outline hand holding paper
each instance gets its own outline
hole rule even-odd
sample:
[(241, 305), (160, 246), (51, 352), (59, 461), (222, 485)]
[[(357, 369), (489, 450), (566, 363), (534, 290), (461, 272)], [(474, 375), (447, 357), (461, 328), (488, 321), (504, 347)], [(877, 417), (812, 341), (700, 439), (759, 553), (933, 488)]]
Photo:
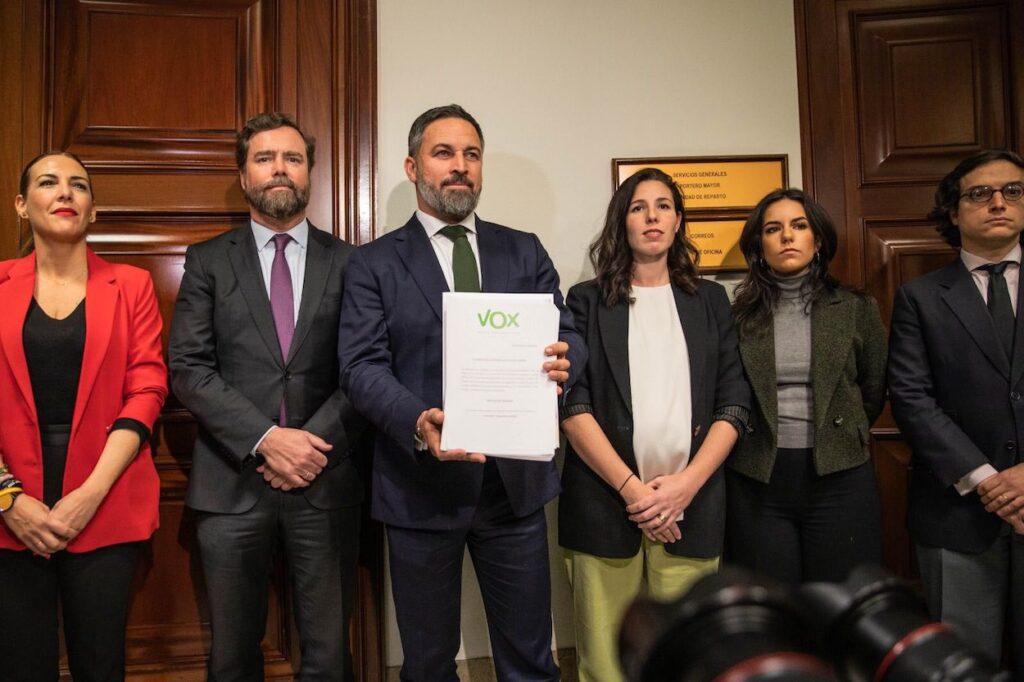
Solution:
[[(555, 359), (544, 363), (543, 368), (548, 374), (548, 378), (556, 384), (561, 384), (568, 381), (569, 375), (570, 362), (566, 356), (570, 346), (565, 342), (559, 341), (552, 344), (545, 349), (545, 356), (550, 357), (554, 355)], [(556, 391), (558, 396), (562, 394), (562, 387), (558, 385)]]
[(441, 435), (444, 418), (444, 412), (438, 408), (430, 408), (422, 413), (417, 421), (417, 434), (422, 438), (431, 454), (440, 461), (468, 461), (480, 463), (484, 463), (486, 458), (481, 453), (468, 453), (464, 450), (460, 449), (445, 450), (441, 449)]

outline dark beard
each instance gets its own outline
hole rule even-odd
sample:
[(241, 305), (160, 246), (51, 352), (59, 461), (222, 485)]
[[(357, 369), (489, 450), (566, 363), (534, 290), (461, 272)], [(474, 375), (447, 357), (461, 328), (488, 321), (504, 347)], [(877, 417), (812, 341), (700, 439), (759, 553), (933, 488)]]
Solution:
[(445, 192), (444, 187), (456, 180), (466, 182), (467, 178), (463, 176), (453, 176), (442, 183), (441, 188), (436, 190), (417, 176), (416, 185), (418, 191), (428, 206), (445, 219), (453, 223), (459, 222), (475, 210), (479, 200), (479, 191), (475, 188), (457, 190)]
[[(272, 217), (277, 220), (288, 220), (302, 213), (309, 203), (309, 187), (299, 188), (288, 178), (277, 178), (256, 187), (250, 187), (245, 192), (247, 202), (260, 213)], [(270, 189), (281, 186), (289, 187), (292, 192), (277, 192)]]

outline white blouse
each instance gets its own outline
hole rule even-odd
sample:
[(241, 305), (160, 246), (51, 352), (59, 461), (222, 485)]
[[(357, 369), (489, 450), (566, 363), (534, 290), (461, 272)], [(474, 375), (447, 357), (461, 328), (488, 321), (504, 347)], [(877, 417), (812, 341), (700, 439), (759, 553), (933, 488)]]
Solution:
[(692, 420), (690, 369), (687, 345), (678, 314), (671, 285), (655, 287), (633, 287), (631, 293), (635, 300), (629, 309), (629, 370), (634, 428), (633, 445), (641, 480), (647, 482), (660, 475), (677, 473), (686, 467), (690, 457)]

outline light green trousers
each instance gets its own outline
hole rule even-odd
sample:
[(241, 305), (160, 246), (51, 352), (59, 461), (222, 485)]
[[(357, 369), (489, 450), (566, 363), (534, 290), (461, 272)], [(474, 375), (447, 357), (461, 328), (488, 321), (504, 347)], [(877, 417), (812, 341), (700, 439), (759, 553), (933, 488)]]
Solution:
[(675, 556), (666, 552), (663, 544), (652, 542), (645, 537), (640, 551), (635, 557), (624, 559), (610, 559), (565, 549), (565, 559), (573, 595), (577, 658), (580, 682), (621, 682), (623, 678), (618, 659), (618, 633), (620, 622), (628, 606), (642, 591), (648, 597), (661, 601), (670, 601), (681, 595), (703, 575), (717, 571), (720, 558), (704, 559)]

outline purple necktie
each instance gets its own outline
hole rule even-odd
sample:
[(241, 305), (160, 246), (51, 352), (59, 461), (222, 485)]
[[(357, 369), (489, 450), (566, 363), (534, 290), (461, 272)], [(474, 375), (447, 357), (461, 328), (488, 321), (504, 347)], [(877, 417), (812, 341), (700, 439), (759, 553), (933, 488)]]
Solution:
[[(285, 248), (292, 239), (288, 234), (276, 234), (273, 238), (276, 250), (271, 269), (270, 282), (270, 298), (277, 335), (282, 354), (283, 361), (287, 361), (288, 355), (294, 332), (294, 304), (292, 280), (290, 270), (285, 255)], [(283, 395), (280, 407), (279, 426), (286, 426), (286, 409)]]

